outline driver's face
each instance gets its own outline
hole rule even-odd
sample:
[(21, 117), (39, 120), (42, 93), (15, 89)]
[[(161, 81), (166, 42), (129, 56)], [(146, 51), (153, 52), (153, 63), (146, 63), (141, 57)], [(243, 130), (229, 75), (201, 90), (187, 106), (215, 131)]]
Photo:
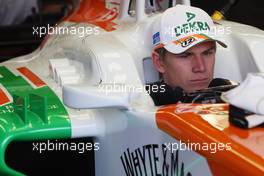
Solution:
[(162, 72), (164, 80), (167, 84), (173, 87), (179, 86), (188, 92), (193, 92), (191, 91), (207, 88), (210, 82), (213, 78), (214, 67), (215, 61), (216, 46), (215, 42), (211, 41), (195, 45), (195, 46), (180, 54), (175, 54), (168, 52), (166, 53), (165, 58), (161, 59), (161, 64), (163, 68)]

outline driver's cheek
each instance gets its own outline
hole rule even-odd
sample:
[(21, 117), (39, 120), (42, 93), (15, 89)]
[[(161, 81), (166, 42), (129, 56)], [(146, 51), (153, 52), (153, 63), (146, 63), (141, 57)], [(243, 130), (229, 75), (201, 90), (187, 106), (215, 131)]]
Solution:
[(187, 89), (187, 90), (191, 89), (190, 79), (193, 77), (193, 72), (192, 74), (190, 63), (185, 63), (185, 65), (182, 65), (182, 66), (179, 73), (178, 72), (179, 77), (178, 75), (178, 80), (180, 87), (184, 88), (182, 89)]
[(168, 65), (170, 72), (170, 81), (171, 79), (174, 85), (175, 86), (179, 86), (183, 88), (184, 89), (189, 89), (190, 87), (189, 81), (192, 76), (191, 65), (191, 64), (190, 60), (182, 60), (176, 59)]
[(168, 71), (169, 71), (169, 77), (170, 81), (174, 86), (178, 86), (182, 87), (182, 84), (184, 84), (183, 79), (184, 81), (184, 77), (186, 74), (184, 68), (184, 66), (180, 65), (177, 63), (178, 64), (172, 63), (171, 62), (171, 66), (170, 64)]

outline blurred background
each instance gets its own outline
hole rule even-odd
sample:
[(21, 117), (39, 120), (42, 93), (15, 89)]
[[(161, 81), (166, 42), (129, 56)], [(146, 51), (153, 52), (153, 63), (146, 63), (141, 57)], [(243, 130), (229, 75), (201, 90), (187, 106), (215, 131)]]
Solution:
[(33, 35), (33, 31), (39, 27), (49, 26), (47, 25), (53, 26), (61, 20), (65, 16), (72, 12), (78, 3), (78, 1), (72, 0), (0, 0), (0, 61), (2, 61), (15, 57), (29, 53), (36, 49), (40, 44), (43, 39), (43, 36)]
[[(77, 7), (80, 0), (0, 0), (0, 61), (4, 61), (10, 58), (12, 58), (29, 53), (36, 49), (40, 44), (43, 39), (43, 36), (33, 35), (33, 28), (41, 27), (50, 25), (52, 26), (58, 23), (61, 19), (69, 14)], [(229, 20), (251, 25), (259, 28), (264, 29), (264, 22), (261, 20), (264, 16), (264, 1), (256, 0), (246, 1), (248, 0), (192, 0), (190, 5), (199, 7), (205, 10), (208, 14), (212, 15), (215, 10), (219, 11), (224, 10), (226, 19)]]

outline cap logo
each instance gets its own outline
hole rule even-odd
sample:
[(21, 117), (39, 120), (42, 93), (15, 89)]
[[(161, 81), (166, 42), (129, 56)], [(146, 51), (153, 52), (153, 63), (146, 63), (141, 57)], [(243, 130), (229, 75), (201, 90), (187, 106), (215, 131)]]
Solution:
[(196, 17), (196, 15), (194, 13), (186, 12), (187, 20), (187, 22), (178, 26), (177, 25), (174, 29), (176, 37), (179, 37), (180, 35), (192, 32), (198, 33), (206, 30), (210, 30), (210, 27), (207, 21), (190, 21)]
[(186, 12), (187, 18), (187, 22), (191, 21), (194, 17), (195, 18), (196, 15), (192, 13), (188, 12)]
[(160, 43), (160, 33), (158, 32), (154, 34), (153, 37), (153, 45), (154, 45), (158, 43)]
[(192, 21), (194, 22), (189, 22), (175, 27), (174, 29), (176, 36), (177, 37), (181, 36), (180, 35), (192, 32), (199, 33), (206, 30), (210, 30), (210, 28), (209, 24), (205, 21), (204, 22), (200, 21)]
[(195, 41), (197, 40), (195, 38), (191, 36), (192, 37), (189, 37), (183, 41), (182, 40), (181, 45), (183, 48), (188, 46), (194, 42)]

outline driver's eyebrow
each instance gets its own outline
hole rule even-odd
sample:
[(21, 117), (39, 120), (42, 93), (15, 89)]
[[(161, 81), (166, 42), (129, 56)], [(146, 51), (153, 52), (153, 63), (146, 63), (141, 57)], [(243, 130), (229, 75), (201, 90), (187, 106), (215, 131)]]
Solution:
[(182, 55), (188, 56), (193, 54), (193, 52), (185, 51), (185, 52), (177, 54), (175, 55), (180, 56), (184, 56)]
[(209, 51), (213, 50), (216, 50), (216, 46), (212, 46), (211, 48), (207, 49), (201, 53), (211, 52)]

